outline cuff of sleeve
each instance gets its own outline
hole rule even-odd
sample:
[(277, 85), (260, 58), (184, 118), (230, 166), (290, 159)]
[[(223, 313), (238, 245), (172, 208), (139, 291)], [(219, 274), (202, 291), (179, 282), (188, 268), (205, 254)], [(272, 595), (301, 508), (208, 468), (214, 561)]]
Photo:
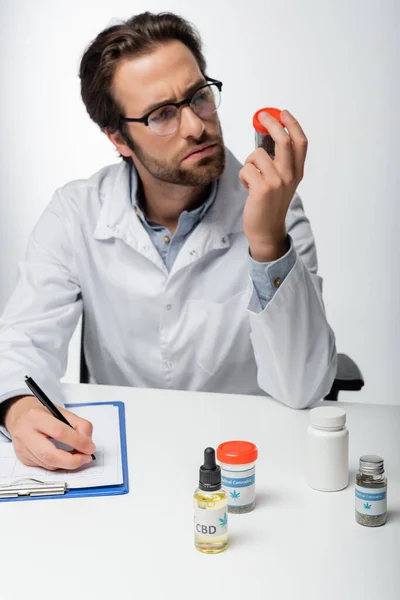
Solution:
[[(18, 388), (4, 394), (0, 395), (0, 404), (5, 401), (14, 398), (18, 396), (26, 396), (33, 395), (30, 390), (26, 388)], [(4, 425), (0, 423), (0, 441), (11, 441), (11, 437), (8, 431)]]
[(3, 442), (8, 442), (12, 441), (11, 437), (7, 429), (2, 425), (0, 425), (0, 443)]
[(275, 261), (271, 262), (261, 263), (254, 260), (249, 253), (249, 272), (259, 299), (263, 310), (271, 300), (296, 263), (296, 253), (292, 239), (288, 236), (290, 247), (287, 253)]

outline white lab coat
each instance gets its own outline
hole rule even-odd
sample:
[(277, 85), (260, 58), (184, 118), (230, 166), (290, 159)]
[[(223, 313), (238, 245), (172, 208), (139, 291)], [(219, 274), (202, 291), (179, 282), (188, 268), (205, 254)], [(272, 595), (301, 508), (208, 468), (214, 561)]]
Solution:
[(20, 264), (20, 279), (0, 321), (0, 401), (28, 391), (24, 383), (25, 374), (31, 375), (57, 404), (63, 403), (60, 382), (66, 367), (68, 344), (84, 306), (85, 316), (85, 353), (92, 380), (100, 384), (252, 394), (267, 394), (293, 408), (303, 408), (323, 398), (330, 389), (336, 373), (336, 355), (334, 335), (327, 322), (321, 294), (321, 279), (318, 275), (314, 240), (299, 197), (295, 195), (287, 216), (287, 227), (297, 253), (295, 265), (266, 308), (262, 310), (248, 271), (248, 242), (243, 232), (242, 214), (247, 194), (237, 178), (241, 165), (227, 150), (227, 166), (221, 178), (216, 201), (182, 247), (169, 273), (131, 205), (129, 190), (129, 166), (124, 162), (104, 168), (87, 180), (72, 181), (57, 191), (32, 233), (25, 260)]

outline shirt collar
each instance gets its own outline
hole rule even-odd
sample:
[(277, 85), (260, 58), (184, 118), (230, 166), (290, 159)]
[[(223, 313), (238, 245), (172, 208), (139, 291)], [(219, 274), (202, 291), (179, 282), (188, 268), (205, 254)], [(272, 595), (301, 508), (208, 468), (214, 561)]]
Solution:
[[(129, 239), (133, 248), (136, 238), (140, 238), (145, 231), (133, 208), (130, 195), (131, 171), (130, 165), (125, 161), (120, 161), (120, 163), (104, 167), (89, 178), (78, 184), (84, 188), (79, 193), (86, 193), (91, 199), (94, 193), (100, 204), (100, 210), (93, 233), (94, 238), (98, 240), (105, 240), (117, 238)], [(239, 178), (240, 170), (243, 166), (226, 147), (226, 167), (218, 182), (218, 190), (214, 203), (208, 211), (207, 218), (210, 235), (221, 239), (233, 233), (243, 233), (243, 209), (248, 193), (244, 188)], [(136, 168), (131, 175), (136, 174)]]
[[(184, 210), (179, 217), (178, 226), (180, 229), (185, 228), (191, 228), (198, 224), (214, 203), (218, 192), (218, 180), (212, 183), (210, 194), (205, 202), (197, 208), (190, 211)], [(164, 228), (160, 225), (148, 220), (141, 208), (139, 207), (137, 195), (138, 181), (138, 177), (137, 172), (133, 165), (131, 166), (130, 183), (130, 194), (132, 206), (134, 207), (136, 213), (143, 224), (146, 228), (150, 228), (155, 230)]]

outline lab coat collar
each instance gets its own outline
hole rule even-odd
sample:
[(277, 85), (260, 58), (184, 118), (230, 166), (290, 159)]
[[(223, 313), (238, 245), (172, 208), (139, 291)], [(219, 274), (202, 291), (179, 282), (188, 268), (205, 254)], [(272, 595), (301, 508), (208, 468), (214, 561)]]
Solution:
[[(114, 237), (122, 237), (125, 233), (128, 221), (133, 211), (130, 199), (130, 182), (129, 178), (130, 166), (125, 160), (120, 163), (106, 167), (99, 172), (99, 175), (104, 172), (104, 177), (99, 177), (98, 185), (101, 204), (101, 208), (99, 216), (93, 236), (98, 240), (105, 240)], [(96, 179), (96, 174), (92, 179)]]
[[(123, 160), (120, 164), (110, 166), (102, 170), (99, 185), (100, 196), (103, 201), (99, 216), (94, 233), (94, 238), (98, 240), (104, 240), (112, 238), (121, 238), (134, 248), (149, 244), (149, 237), (131, 203), (130, 188), (131, 166)], [(226, 167), (220, 178), (217, 196), (215, 202), (194, 232), (207, 226), (208, 230), (207, 240), (203, 239), (203, 251), (220, 247), (229, 247), (229, 234), (243, 230), (241, 217), (246, 196), (246, 192), (239, 181), (238, 176), (241, 165), (226, 147)]]

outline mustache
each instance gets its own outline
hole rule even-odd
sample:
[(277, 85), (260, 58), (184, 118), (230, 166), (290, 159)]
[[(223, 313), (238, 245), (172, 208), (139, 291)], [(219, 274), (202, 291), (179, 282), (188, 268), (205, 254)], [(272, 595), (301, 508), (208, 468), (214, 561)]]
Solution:
[(222, 136), (210, 136), (204, 132), (202, 136), (195, 141), (192, 145), (187, 147), (184, 153), (182, 153), (182, 159), (186, 157), (189, 154), (196, 151), (197, 148), (207, 143), (211, 144), (215, 144), (221, 146), (222, 144)]

